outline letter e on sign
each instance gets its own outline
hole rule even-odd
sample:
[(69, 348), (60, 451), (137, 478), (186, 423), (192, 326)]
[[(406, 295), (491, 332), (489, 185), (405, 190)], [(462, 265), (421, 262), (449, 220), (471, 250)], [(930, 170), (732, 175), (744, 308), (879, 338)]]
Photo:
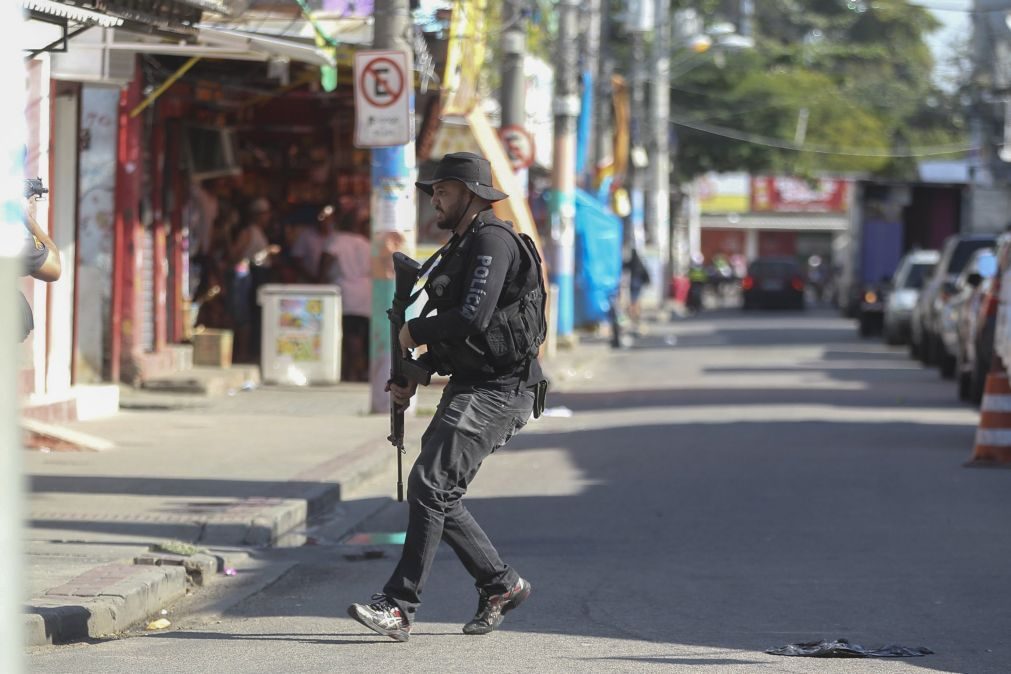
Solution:
[(361, 148), (387, 147), (407, 144), (411, 140), (410, 89), (411, 83), (407, 66), (407, 57), (404, 52), (389, 50), (368, 50), (356, 52), (354, 61), (355, 69), (354, 81), (355, 99), (355, 146)]

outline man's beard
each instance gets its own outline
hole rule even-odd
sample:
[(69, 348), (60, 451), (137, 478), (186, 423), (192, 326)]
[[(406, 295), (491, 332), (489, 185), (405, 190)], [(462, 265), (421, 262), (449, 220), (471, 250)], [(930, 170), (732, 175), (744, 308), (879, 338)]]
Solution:
[(457, 206), (452, 212), (440, 211), (442, 217), (436, 221), (437, 227), (441, 230), (447, 231), (455, 229), (460, 219), (461, 213), (459, 212), (460, 206)]

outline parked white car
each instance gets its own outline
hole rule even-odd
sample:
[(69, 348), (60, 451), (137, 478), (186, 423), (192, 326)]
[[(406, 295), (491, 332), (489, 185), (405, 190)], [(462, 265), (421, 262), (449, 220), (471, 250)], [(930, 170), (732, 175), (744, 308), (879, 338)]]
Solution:
[(889, 344), (902, 344), (909, 341), (911, 316), (918, 299), (920, 291), (940, 258), (940, 252), (933, 250), (915, 250), (906, 254), (900, 261), (892, 280), (891, 286), (886, 298), (884, 313), (884, 337)]

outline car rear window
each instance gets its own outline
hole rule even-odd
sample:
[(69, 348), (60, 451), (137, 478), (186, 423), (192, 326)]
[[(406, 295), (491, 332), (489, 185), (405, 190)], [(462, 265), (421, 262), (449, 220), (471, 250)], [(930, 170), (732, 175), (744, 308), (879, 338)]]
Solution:
[(916, 289), (921, 289), (934, 266), (933, 264), (925, 263), (918, 263), (910, 266), (902, 287)]
[(797, 274), (799, 269), (796, 263), (785, 261), (761, 260), (757, 260), (749, 266), (749, 273), (753, 276), (768, 278), (783, 278), (792, 276)]
[(949, 274), (960, 274), (965, 267), (973, 253), (977, 250), (994, 246), (994, 240), (990, 239), (975, 239), (959, 241), (953, 253), (947, 270)]

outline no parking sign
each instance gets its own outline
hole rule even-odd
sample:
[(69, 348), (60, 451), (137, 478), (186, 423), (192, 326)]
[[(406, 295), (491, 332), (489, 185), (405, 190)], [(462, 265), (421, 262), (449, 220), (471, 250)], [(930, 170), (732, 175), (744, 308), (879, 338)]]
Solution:
[(406, 55), (403, 51), (385, 50), (358, 51), (354, 58), (355, 73), (354, 80), (356, 117), (354, 145), (360, 148), (387, 147), (407, 144), (411, 139), (409, 99), (411, 84)]
[(516, 125), (509, 125), (500, 129), (499, 134), (514, 171), (519, 171), (530, 167), (533, 163), (535, 156), (535, 148), (533, 136), (523, 127)]

